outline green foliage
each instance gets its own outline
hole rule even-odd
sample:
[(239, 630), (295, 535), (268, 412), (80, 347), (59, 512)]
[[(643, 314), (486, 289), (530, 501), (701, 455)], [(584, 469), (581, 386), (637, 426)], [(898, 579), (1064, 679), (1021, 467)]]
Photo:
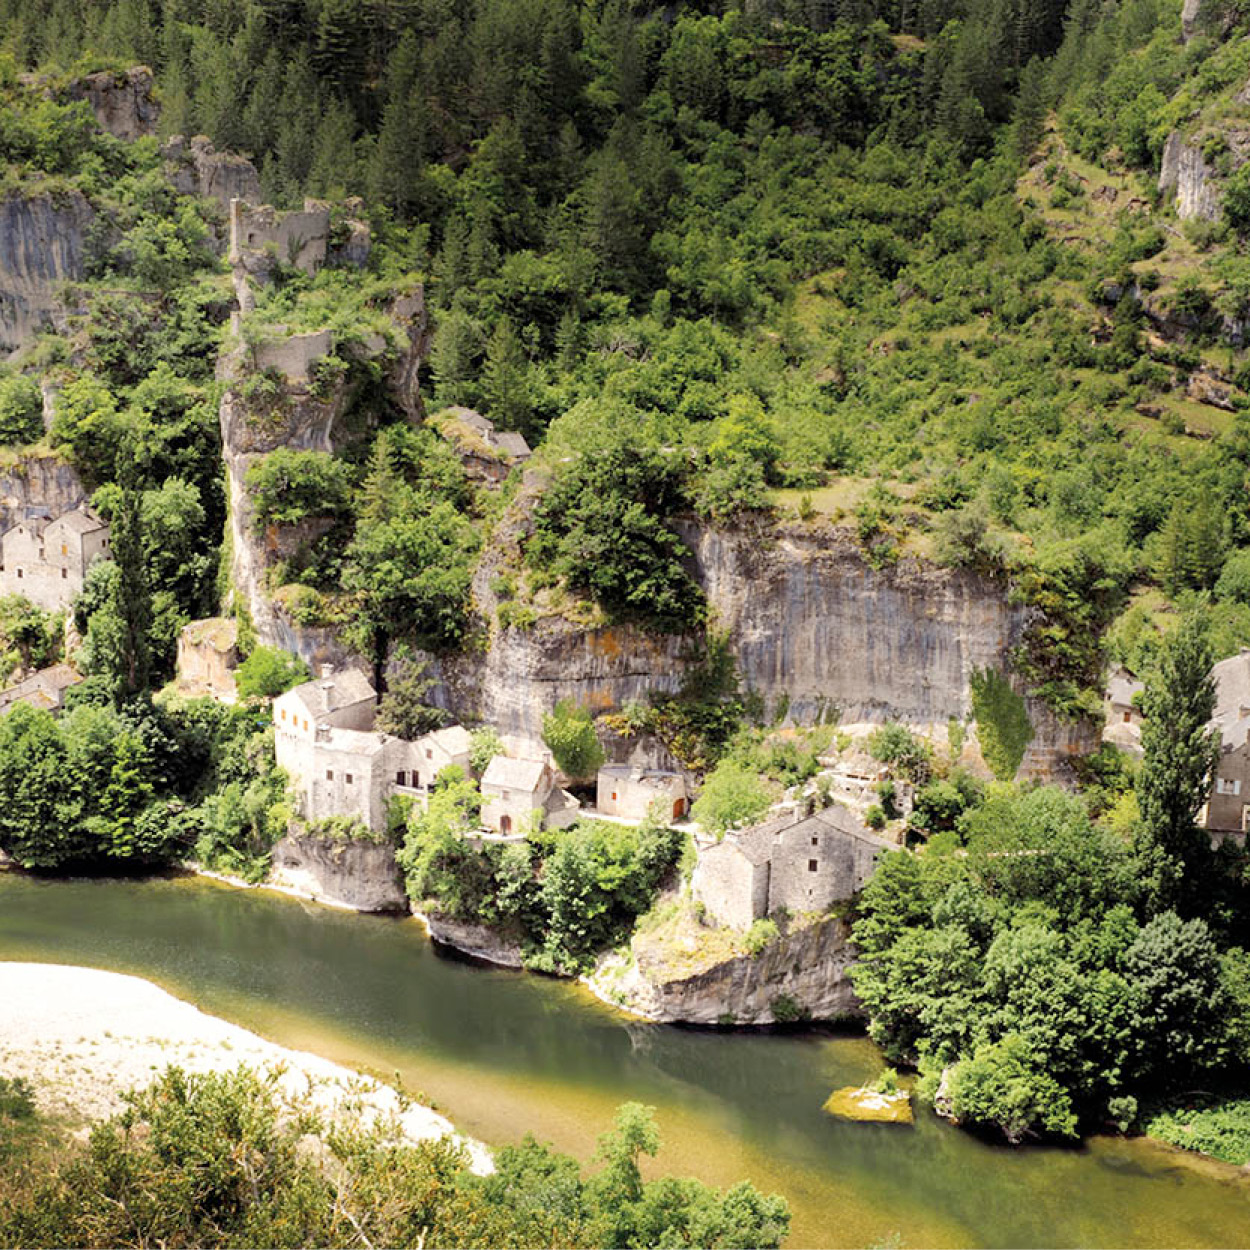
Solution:
[(928, 776), (930, 765), (930, 751), (927, 745), (900, 724), (890, 722), (873, 731), (868, 741), (868, 750), (874, 758), (888, 765), (901, 776), (922, 783)]
[(1144, 1129), (1147, 1134), (1178, 1148), (1198, 1152), (1237, 1166), (1243, 1166), (1250, 1162), (1250, 1101), (1243, 1099), (1217, 1099), (1208, 1095), (1192, 1094), (1145, 1120)]
[(21, 445), (37, 442), (43, 436), (42, 409), (42, 396), (37, 381), (24, 373), (0, 377), (0, 445)]
[(434, 683), (427, 673), (424, 664), (408, 663), (399, 675), (390, 679), (380, 701), (375, 721), (375, 729), (409, 740), (414, 740), (427, 733), (443, 727), (448, 721), (448, 713), (426, 702), (426, 697)]
[(1006, 678), (997, 671), (987, 668), (973, 672), (970, 682), (973, 709), (983, 756), (996, 777), (1003, 781), (1012, 780), (1018, 770), (1034, 731), (1022, 697), (1012, 690)]
[(1211, 653), (1203, 620), (1193, 615), (1181, 623), (1160, 648), (1157, 668), (1147, 677), (1143, 708), (1142, 744), (1144, 756), (1137, 783), (1137, 795), (1142, 817), (1138, 833), (1138, 850), (1152, 906), (1159, 909), (1188, 902), (1195, 904), (1209, 869), (1210, 853), (1206, 834), (1196, 826), (1197, 813), (1209, 794), (1209, 781), (1219, 753), (1218, 733), (1208, 728), (1215, 704), (1215, 688), (1211, 673)]
[(732, 758), (726, 758), (708, 775), (701, 791), (691, 808), (691, 817), (702, 826), (720, 837), (729, 831), (753, 824), (767, 812), (772, 802), (772, 797), (754, 769)]
[(258, 645), (235, 671), (236, 690), (241, 699), (271, 699), (312, 677), (309, 668), (300, 657), (278, 649)]
[(607, 758), (596, 734), (593, 718), (588, 711), (565, 699), (556, 704), (555, 710), (543, 716), (542, 733), (543, 741), (551, 751), (557, 765), (565, 775), (575, 780), (583, 780), (594, 776)]
[(483, 726), (472, 731), (470, 737), (470, 767), (475, 775), (480, 776), (484, 773), (490, 762), (495, 756), (503, 753), (504, 749), (502, 738), (493, 726)]
[(754, 921), (748, 929), (745, 935), (744, 942), (748, 954), (753, 958), (758, 958), (765, 948), (778, 939), (780, 931), (775, 921), (768, 918), (762, 918)]
[(259, 532), (271, 524), (291, 524), (315, 517), (334, 517), (347, 508), (350, 481), (346, 464), (324, 452), (280, 448), (253, 462), (248, 468), (245, 479), (255, 512), (255, 526)]

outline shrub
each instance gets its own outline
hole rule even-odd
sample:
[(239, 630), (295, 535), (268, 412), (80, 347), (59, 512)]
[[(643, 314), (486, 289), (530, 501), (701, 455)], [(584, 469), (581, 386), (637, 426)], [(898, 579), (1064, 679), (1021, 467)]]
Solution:
[(999, 780), (1008, 781), (1015, 777), (1034, 732), (1022, 697), (1012, 690), (1006, 678), (995, 670), (987, 668), (972, 672), (970, 682), (973, 710), (982, 752), (986, 762)]
[(771, 798), (754, 770), (732, 759), (726, 759), (719, 764), (707, 778), (701, 794), (692, 806), (691, 815), (699, 824), (720, 836), (731, 830), (749, 825), (764, 815), (771, 805)]
[(287, 652), (259, 645), (235, 672), (236, 688), (240, 698), (274, 698), (311, 677), (310, 670), (301, 658)]
[(0, 443), (8, 445), (21, 445), (38, 441), (43, 434), (41, 390), (35, 380), (23, 374), (0, 378)]
[(777, 939), (780, 934), (777, 924), (769, 918), (762, 918), (754, 921), (746, 933), (744, 940), (747, 952), (754, 959), (758, 957), (768, 945)]
[(567, 700), (561, 700), (552, 713), (544, 714), (542, 730), (543, 741), (551, 751), (559, 768), (570, 778), (577, 780), (593, 777), (605, 761), (605, 754), (598, 740), (593, 720), (589, 712)]

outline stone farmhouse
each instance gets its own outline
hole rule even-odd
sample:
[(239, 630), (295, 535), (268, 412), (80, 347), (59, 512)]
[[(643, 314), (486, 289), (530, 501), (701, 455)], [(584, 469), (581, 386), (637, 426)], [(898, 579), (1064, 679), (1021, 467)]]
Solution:
[(377, 698), (375, 690), (361, 671), (350, 669), (336, 674), (327, 670), (323, 677), (292, 689), (273, 702), (276, 763), (287, 772), (300, 817), (311, 823), (340, 816), (358, 820), (377, 832), (385, 830), (390, 799), (404, 795), (423, 805), (437, 772), (451, 762), (467, 768), (469, 757), (469, 734), (457, 726), (410, 742), (373, 729)]
[(1221, 737), (1221, 753), (1216, 765), (1210, 796), (1199, 821), (1214, 835), (1244, 835), (1250, 824), (1250, 649), (1242, 649), (1239, 654), (1217, 663), (1212, 670), (1216, 685), (1216, 703), (1212, 724), (1219, 729)]
[(599, 770), (597, 777), (596, 808), (603, 815), (641, 821), (647, 817), (654, 803), (662, 803), (665, 820), (682, 820), (689, 810), (689, 798), (685, 778), (679, 773), (638, 768), (626, 765), (607, 765)]
[(39, 670), (19, 683), (0, 691), (0, 713), (8, 712), (17, 702), (24, 702), (34, 707), (57, 712), (64, 706), (65, 691), (82, 682), (83, 678), (72, 666), (62, 663)]
[(564, 828), (576, 820), (579, 808), (578, 800), (556, 785), (554, 772), (547, 760), (515, 759), (497, 754), (490, 762), (482, 778), (480, 786), (483, 801), (481, 820), (485, 827), (505, 837), (526, 832), (534, 823), (549, 828)]
[(849, 809), (836, 805), (803, 817), (791, 812), (754, 827), (727, 835), (720, 843), (701, 849), (691, 883), (693, 895), (720, 924), (741, 929), (783, 909), (793, 913), (825, 911), (837, 902), (851, 898), (872, 876), (879, 854), (896, 846), (870, 832)]
[(0, 594), (20, 594), (48, 612), (66, 609), (83, 587), (89, 567), (96, 559), (111, 558), (109, 526), (84, 507), (63, 514), (55, 519), (29, 515), (0, 536)]

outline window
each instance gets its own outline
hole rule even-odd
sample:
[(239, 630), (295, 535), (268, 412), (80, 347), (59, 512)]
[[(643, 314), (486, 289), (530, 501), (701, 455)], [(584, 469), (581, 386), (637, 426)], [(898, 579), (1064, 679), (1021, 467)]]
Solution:
[(611, 800), (615, 802), (618, 798), (617, 794), (614, 790), (611, 794)]
[(819, 845), (819, 840), (817, 836), (812, 836), (811, 841), (811, 846), (815, 847)]
[(326, 781), (333, 781), (333, 771), (328, 769), (326, 771)]
[(353, 775), (348, 772), (345, 776), (345, 782), (348, 786), (353, 784)]
[(68, 555), (68, 547), (66, 543), (61, 543), (61, 555)]
[(1250, 831), (1250, 805), (1243, 805), (1242, 814), (1242, 828), (1243, 832)]
[(401, 787), (405, 787), (407, 783), (407, 774), (406, 770), (399, 770), (396, 774), (396, 784)]
[(66, 568), (62, 568), (60, 572), (62, 579), (67, 579), (68, 574)]
[(818, 861), (813, 859), (809, 859), (808, 864), (808, 872), (816, 872), (818, 869)]
[(16, 571), (17, 578), (21, 580), (23, 576), (23, 572), (21, 568), (18, 568)]
[(426, 747), (425, 754), (427, 760), (432, 760), (432, 749)]
[(287, 714), (286, 709), (281, 709), (280, 714), (281, 720), (285, 721), (287, 718)]
[(1216, 790), (1217, 794), (1235, 796), (1240, 794), (1240, 779), (1218, 778)]
[(1131, 711), (1125, 711), (1123, 714), (1123, 723), (1131, 723)]

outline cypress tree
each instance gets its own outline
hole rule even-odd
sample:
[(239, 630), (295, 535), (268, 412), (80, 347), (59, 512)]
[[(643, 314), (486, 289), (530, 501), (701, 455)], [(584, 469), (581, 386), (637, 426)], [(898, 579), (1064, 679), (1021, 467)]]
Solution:
[(1208, 728), (1215, 705), (1215, 685), (1211, 674), (1212, 653), (1203, 618), (1196, 615), (1188, 616), (1161, 648), (1157, 666), (1147, 681), (1143, 705), (1142, 742), (1144, 757), (1136, 786), (1141, 815), (1136, 844), (1148, 909), (1152, 912), (1181, 907), (1193, 900), (1211, 859), (1207, 834), (1196, 825), (1197, 814), (1209, 795), (1210, 779), (1220, 751), (1219, 731)]

